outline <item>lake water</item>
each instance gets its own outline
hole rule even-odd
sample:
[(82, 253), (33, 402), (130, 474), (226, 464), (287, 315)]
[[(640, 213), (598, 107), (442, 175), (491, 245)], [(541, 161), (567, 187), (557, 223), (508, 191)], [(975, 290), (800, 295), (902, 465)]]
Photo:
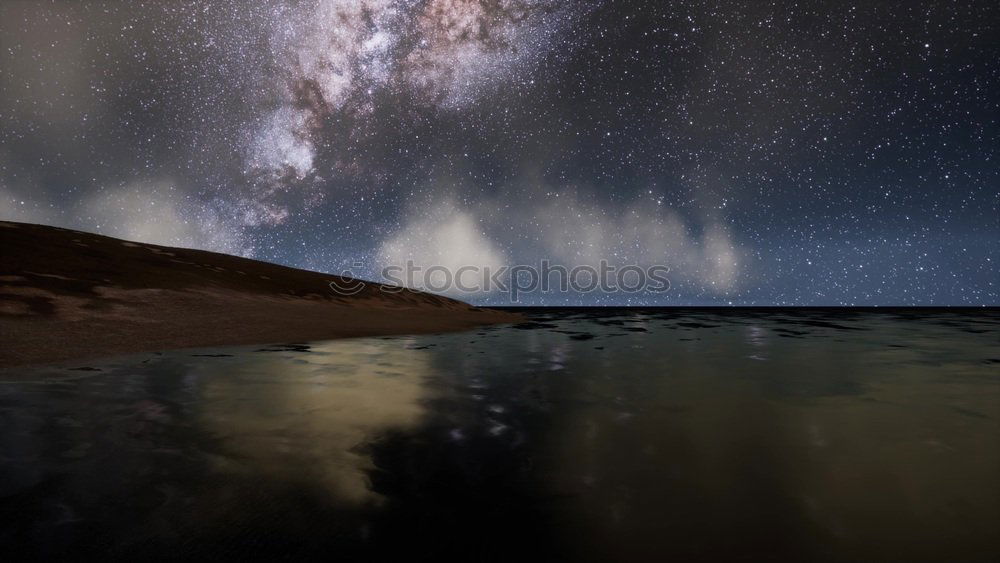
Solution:
[(1000, 311), (903, 311), (661, 309), (657, 310), (537, 310), (525, 324), (440, 335), (355, 339), (280, 346), (177, 351), (68, 366), (0, 372), (0, 554), (75, 558), (94, 553), (120, 558), (255, 557), (410, 560), (511, 561), (534, 555), (558, 560), (637, 561), (744, 559), (815, 560), (997, 560), (1000, 548)]

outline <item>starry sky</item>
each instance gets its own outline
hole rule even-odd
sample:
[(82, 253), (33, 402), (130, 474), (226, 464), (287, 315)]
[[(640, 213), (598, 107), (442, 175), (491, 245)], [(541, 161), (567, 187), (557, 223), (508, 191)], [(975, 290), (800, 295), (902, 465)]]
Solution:
[[(425, 266), (537, 264), (542, 259), (565, 265), (667, 264), (672, 288), (661, 293), (536, 293), (520, 298), (527, 305), (1000, 305), (1000, 5), (995, 0), (879, 1), (360, 0), (115, 2), (6, 0), (0, 4), (0, 218), (76, 228), (129, 239), (232, 253), (293, 266), (378, 279), (384, 266), (410, 260)], [(475, 303), (504, 304), (504, 294), (480, 293), (460, 296)]]

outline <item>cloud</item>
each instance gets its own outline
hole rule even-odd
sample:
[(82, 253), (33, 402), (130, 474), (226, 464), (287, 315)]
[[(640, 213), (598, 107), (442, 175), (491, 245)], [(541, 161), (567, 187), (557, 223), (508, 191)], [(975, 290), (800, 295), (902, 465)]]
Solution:
[(36, 202), (26, 199), (16, 192), (4, 186), (0, 186), (0, 220), (5, 220), (30, 223), (53, 224), (57, 222), (57, 215), (50, 209), (38, 206)]
[(56, 202), (45, 196), (42, 184), (31, 170), (17, 166), (17, 162), (4, 147), (0, 144), (0, 220), (8, 220), (20, 222), (46, 224), (57, 224), (61, 221), (59, 211), (63, 207), (55, 205)]
[(738, 287), (741, 251), (724, 222), (716, 218), (686, 219), (674, 210), (640, 198), (620, 208), (612, 209), (586, 200), (571, 192), (564, 192), (548, 203), (531, 210), (520, 210), (516, 215), (533, 217), (531, 224), (537, 225), (535, 236), (547, 258), (557, 260), (567, 267), (582, 265), (597, 267), (602, 259), (615, 266), (634, 264), (643, 266), (664, 265), (672, 269), (671, 282), (691, 282), (717, 294), (727, 294)]
[(59, 205), (22, 186), (0, 185), (0, 219), (40, 224), (57, 225), (129, 240), (162, 245), (201, 249), (246, 256), (252, 255), (253, 249), (244, 237), (241, 223), (235, 215), (187, 198), (170, 179), (157, 179), (148, 181), (138, 181), (115, 188), (105, 188), (74, 202), (61, 201)]
[[(614, 267), (664, 265), (671, 269), (670, 279), (674, 287), (689, 286), (693, 291), (723, 296), (736, 291), (740, 284), (744, 251), (735, 241), (724, 221), (717, 218), (686, 219), (676, 211), (639, 199), (620, 207), (609, 208), (574, 192), (566, 191), (544, 204), (499, 205), (495, 202), (481, 202), (474, 208), (461, 208), (448, 196), (439, 196), (436, 209), (408, 220), (406, 226), (383, 241), (375, 255), (381, 265), (405, 266), (408, 261), (425, 271), (432, 266), (444, 267), (453, 275), (463, 266), (487, 267), (491, 272), (518, 264), (539, 266), (541, 259), (571, 269), (577, 266), (589, 266), (598, 270), (602, 261)], [(407, 286), (439, 292), (444, 285), (443, 274), (430, 278), (430, 284), (420, 275)], [(505, 251), (495, 241), (512, 242), (511, 232), (519, 233), (520, 239), (532, 242), (519, 252)], [(446, 294), (475, 299), (475, 295), (452, 290)]]
[[(475, 266), (481, 271), (496, 272), (509, 264), (507, 256), (486, 234), (476, 216), (467, 210), (460, 209), (450, 200), (437, 205), (436, 210), (409, 221), (407, 225), (382, 243), (377, 252), (377, 260), (384, 266), (395, 266), (404, 267), (411, 264), (421, 269), (419, 274), (406, 281), (405, 285), (417, 289), (431, 289), (449, 286), (446, 294), (469, 297), (468, 293), (460, 292), (454, 285), (445, 283), (445, 274), (439, 271), (426, 280), (423, 274), (433, 267), (442, 267), (454, 277), (463, 266)], [(462, 276), (461, 282), (467, 287), (475, 286), (483, 290), (482, 277), (467, 273)]]
[(241, 235), (239, 226), (217, 211), (186, 201), (170, 180), (161, 179), (145, 182), (135, 182), (116, 189), (105, 189), (84, 200), (80, 205), (79, 216), (86, 218), (84, 227), (109, 236), (161, 245), (203, 249), (239, 255), (249, 255), (253, 251)]

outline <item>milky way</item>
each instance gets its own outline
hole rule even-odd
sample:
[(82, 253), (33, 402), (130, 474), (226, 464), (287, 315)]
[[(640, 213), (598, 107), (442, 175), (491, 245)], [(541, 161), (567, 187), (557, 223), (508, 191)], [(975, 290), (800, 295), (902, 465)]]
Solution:
[[(661, 263), (671, 267), (671, 292), (658, 294), (534, 295), (528, 304), (997, 304), (1000, 251), (1000, 123), (1000, 9), (994, 1), (820, 2), (473, 0), (229, 0), (210, 2), (3, 2), (0, 8), (0, 217), (104, 232), (114, 236), (236, 253), (295, 266), (374, 277), (391, 263), (510, 265), (548, 259), (567, 265)], [(503, 302), (502, 295), (467, 296), (483, 303)]]
[[(365, 117), (379, 110), (377, 97), (382, 89), (405, 90), (417, 105), (456, 109), (472, 104), (491, 88), (495, 91), (503, 80), (517, 80), (531, 72), (531, 67), (587, 4), (544, 0), (431, 0), (423, 3), (410, 0), (331, 0), (275, 10), (269, 46), (275, 62), (276, 106), (252, 135), (247, 157), (250, 168), (273, 182), (285, 184), (303, 181), (317, 171), (317, 145), (326, 142), (350, 142), (354, 129), (363, 127)], [(349, 131), (328, 131), (328, 124), (333, 117), (352, 119)]]

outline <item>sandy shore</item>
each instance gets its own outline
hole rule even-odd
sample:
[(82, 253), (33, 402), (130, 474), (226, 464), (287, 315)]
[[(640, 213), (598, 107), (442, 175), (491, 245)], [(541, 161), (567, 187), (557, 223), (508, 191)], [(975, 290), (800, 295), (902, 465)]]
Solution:
[(0, 221), (0, 340), (0, 368), (101, 358), (109, 356), (190, 347), (281, 343), (363, 336), (427, 333), (469, 329), (481, 325), (519, 321), (517, 314), (472, 307), (458, 301), (414, 291), (384, 292), (379, 285), (365, 282), (358, 294), (340, 297), (328, 287), (331, 281), (349, 285), (353, 280), (221, 254), (137, 243), (70, 230)]

